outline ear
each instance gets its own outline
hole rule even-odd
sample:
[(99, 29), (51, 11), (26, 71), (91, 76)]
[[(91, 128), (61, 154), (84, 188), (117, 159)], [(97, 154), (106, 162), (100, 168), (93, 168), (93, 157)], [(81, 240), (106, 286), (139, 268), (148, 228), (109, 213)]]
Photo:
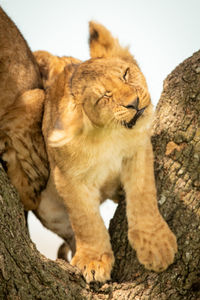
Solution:
[(91, 21), (89, 24), (90, 36), (89, 40), (90, 48), (90, 54), (92, 58), (102, 57), (106, 58), (107, 57), (119, 57), (127, 61), (130, 61), (136, 63), (135, 59), (133, 57), (130, 53), (127, 46), (124, 48), (119, 45), (118, 39), (114, 38), (111, 34), (105, 27), (100, 24)]
[(55, 79), (64, 69), (67, 65), (80, 63), (80, 60), (72, 58), (73, 57), (61, 57), (55, 56), (46, 51), (36, 51), (35, 50), (34, 55), (38, 64), (40, 72), (42, 77), (43, 83), (43, 85), (45, 89), (51, 86), (51, 85)]

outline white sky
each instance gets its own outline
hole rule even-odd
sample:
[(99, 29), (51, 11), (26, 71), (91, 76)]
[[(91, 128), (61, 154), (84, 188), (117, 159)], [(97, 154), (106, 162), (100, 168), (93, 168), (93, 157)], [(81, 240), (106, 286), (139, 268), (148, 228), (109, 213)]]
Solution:
[[(121, 44), (125, 46), (129, 45), (131, 51), (134, 55), (147, 79), (153, 103), (155, 106), (161, 94), (163, 80), (177, 65), (196, 51), (200, 49), (200, 0), (85, 0), (0, 0), (0, 4), (8, 14), (14, 21), (27, 41), (32, 50), (46, 50), (56, 55), (69, 55), (84, 60), (89, 59), (88, 38), (88, 21), (95, 20), (101, 23), (109, 29), (115, 37), (118, 37)], [(41, 252), (51, 258), (55, 258), (56, 249), (60, 241), (54, 239), (46, 233), (42, 235), (42, 230), (35, 219), (31, 218), (31, 227), (32, 237), (36, 242)], [(104, 208), (104, 216), (108, 224), (108, 216), (114, 208), (109, 202)], [(38, 235), (40, 240), (37, 243)]]

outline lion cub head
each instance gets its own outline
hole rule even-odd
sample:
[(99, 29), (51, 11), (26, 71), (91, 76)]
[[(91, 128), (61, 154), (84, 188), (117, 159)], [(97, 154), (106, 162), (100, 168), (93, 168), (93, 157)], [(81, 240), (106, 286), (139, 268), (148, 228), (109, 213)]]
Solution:
[[(101, 25), (90, 21), (90, 40), (89, 38), (91, 59), (84, 62), (77, 61), (77, 63), (73, 61), (67, 63), (61, 68), (47, 92), (47, 97), (53, 108), (54, 114), (50, 116), (52, 127), (49, 131), (49, 141), (52, 146), (61, 146), (70, 141), (76, 136), (104, 128), (112, 129), (123, 128), (127, 130), (131, 130), (149, 114), (150, 98), (147, 86), (146, 81), (135, 60), (129, 52), (128, 48), (121, 47), (117, 39), (113, 38), (109, 31)], [(51, 75), (56, 73), (50, 70)], [(36, 55), (38, 62), (40, 60)]]

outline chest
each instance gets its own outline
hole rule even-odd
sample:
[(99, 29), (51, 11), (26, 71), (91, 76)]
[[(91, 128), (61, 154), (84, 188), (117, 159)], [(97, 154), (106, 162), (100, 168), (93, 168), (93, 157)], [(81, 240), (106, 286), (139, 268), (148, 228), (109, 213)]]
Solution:
[(73, 148), (73, 152), (71, 152), (68, 156), (69, 161), (67, 169), (68, 175), (69, 171), (73, 177), (78, 179), (88, 185), (94, 185), (99, 189), (103, 186), (114, 183), (119, 181), (123, 163), (124, 158), (131, 157), (133, 154), (137, 142), (135, 138), (118, 134), (118, 136), (111, 135), (109, 136), (103, 136), (103, 138), (96, 138), (83, 140)]

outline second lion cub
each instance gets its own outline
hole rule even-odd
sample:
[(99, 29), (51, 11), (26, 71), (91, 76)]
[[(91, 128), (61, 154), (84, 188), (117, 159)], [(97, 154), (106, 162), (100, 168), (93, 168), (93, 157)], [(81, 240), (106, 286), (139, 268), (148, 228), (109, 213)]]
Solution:
[[(43, 129), (51, 171), (46, 190), (42, 194), (42, 199), (36, 213), (45, 225), (73, 244), (73, 238), (75, 233), (76, 251), (71, 263), (79, 268), (88, 282), (95, 280), (103, 282), (109, 279), (114, 260), (108, 233), (105, 227), (99, 212), (99, 204), (107, 198), (117, 200), (119, 190), (122, 186), (126, 194), (128, 226), (128, 234), (129, 242), (136, 251), (138, 259), (145, 267), (159, 272), (164, 270), (172, 263), (177, 249), (176, 238), (158, 211), (153, 166), (153, 155), (150, 137), (150, 132), (152, 116), (152, 106), (145, 79), (133, 57), (126, 48), (120, 46), (117, 39), (113, 38), (108, 30), (99, 24), (90, 22), (90, 47), (91, 59), (82, 63), (75, 60), (66, 59), (65, 68), (60, 64), (60, 69), (56, 72), (50, 63), (53, 58), (50, 54), (43, 52), (36, 53), (36, 58), (42, 70), (47, 70), (46, 78), (52, 82), (47, 90), (43, 123)], [(54, 80), (50, 80), (52, 75), (55, 71), (56, 75)]]

